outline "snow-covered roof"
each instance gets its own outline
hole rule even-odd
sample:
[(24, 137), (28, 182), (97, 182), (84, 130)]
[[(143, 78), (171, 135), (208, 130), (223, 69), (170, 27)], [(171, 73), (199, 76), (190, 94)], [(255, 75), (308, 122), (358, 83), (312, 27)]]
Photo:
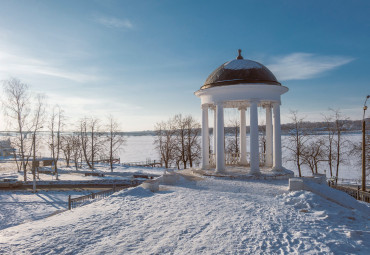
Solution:
[(237, 70), (248, 69), (257, 68), (255, 69), (262, 68), (263, 68), (263, 66), (257, 62), (250, 60), (240, 59), (236, 59), (225, 63), (223, 66), (226, 69)]
[(201, 89), (206, 89), (211, 87), (220, 86), (242, 84), (260, 84), (277, 85), (281, 85), (277, 80), (273, 73), (269, 69), (263, 65), (255, 61), (251, 60), (244, 59), (241, 55), (241, 50), (239, 50), (239, 56), (235, 59), (227, 62), (223, 64), (210, 74)]

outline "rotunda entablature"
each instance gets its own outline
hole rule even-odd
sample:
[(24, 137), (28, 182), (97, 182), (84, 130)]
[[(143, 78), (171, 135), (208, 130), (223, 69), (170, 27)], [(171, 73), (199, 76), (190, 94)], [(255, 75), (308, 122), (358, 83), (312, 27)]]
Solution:
[[(224, 102), (226, 108), (233, 107), (232, 105), (239, 105), (243, 103), (248, 106), (250, 101), (255, 100), (259, 101), (259, 106), (268, 103), (276, 102), (280, 103), (280, 96), (288, 91), (287, 87), (279, 85), (280, 86), (257, 84), (249, 84), (246, 86), (242, 84), (237, 85), (233, 85), (214, 87), (206, 89), (202, 89), (195, 92), (195, 95), (201, 99), (201, 104), (214, 104), (218, 102)], [(239, 103), (232, 103), (237, 102)]]

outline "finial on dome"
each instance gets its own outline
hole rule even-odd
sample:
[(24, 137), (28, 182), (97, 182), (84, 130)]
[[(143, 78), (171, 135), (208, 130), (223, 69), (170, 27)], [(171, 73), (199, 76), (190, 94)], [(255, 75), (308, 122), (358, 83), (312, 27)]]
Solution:
[(239, 53), (237, 58), (235, 59), (243, 59), (242, 54), (241, 56), (241, 51), (243, 50), (239, 49), (238, 48), (238, 53)]

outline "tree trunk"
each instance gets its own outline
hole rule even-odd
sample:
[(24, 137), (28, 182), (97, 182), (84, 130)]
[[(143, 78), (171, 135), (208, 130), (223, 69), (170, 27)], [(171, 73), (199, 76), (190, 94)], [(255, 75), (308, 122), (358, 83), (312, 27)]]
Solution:
[(36, 157), (36, 144), (35, 137), (35, 133), (34, 131), (33, 138), (33, 162), (32, 167), (33, 183), (33, 193), (36, 193), (36, 159), (35, 161)]

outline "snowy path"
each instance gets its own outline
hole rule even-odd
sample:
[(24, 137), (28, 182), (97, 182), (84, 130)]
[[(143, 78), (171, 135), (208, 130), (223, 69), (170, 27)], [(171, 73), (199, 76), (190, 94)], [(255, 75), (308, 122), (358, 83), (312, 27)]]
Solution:
[(0, 247), (3, 254), (35, 253), (40, 254), (258, 254), (262, 253), (269, 254), (303, 253), (314, 254), (370, 254), (370, 245), (368, 241), (370, 237), (369, 213), (349, 210), (309, 192), (287, 193), (287, 181), (237, 181), (214, 179), (192, 182), (183, 179), (179, 186), (165, 186), (165, 190), (154, 194), (139, 187), (117, 193), (109, 198), (45, 219), (17, 226), (0, 231)]

